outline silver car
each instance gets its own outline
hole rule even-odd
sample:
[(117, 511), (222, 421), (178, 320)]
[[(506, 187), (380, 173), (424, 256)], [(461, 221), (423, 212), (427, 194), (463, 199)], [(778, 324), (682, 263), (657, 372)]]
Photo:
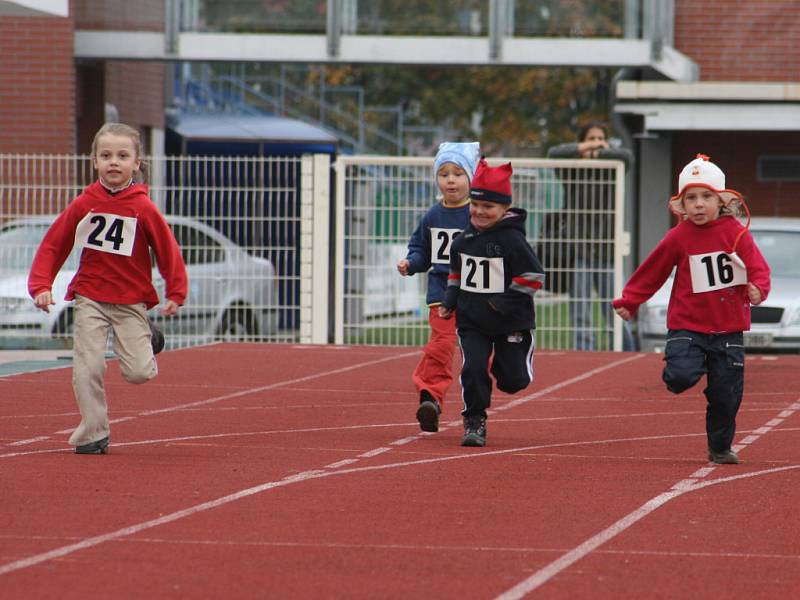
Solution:
[[(189, 294), (186, 304), (175, 317), (163, 318), (153, 308), (151, 315), (164, 329), (169, 338), (179, 336), (199, 342), (215, 339), (255, 339), (274, 333), (278, 326), (277, 290), (274, 267), (269, 260), (251, 255), (213, 228), (189, 218), (176, 216), (165, 216), (181, 248), (189, 279)], [(79, 255), (74, 249), (54, 281), (53, 296), (56, 303), (47, 314), (34, 306), (27, 290), (27, 278), (34, 255), (55, 215), (23, 218), (7, 222), (0, 227), (0, 347), (14, 348), (52, 345), (50, 339), (64, 339), (71, 335), (72, 321), (72, 302), (63, 301), (68, 285), (77, 270)], [(154, 267), (153, 280), (162, 302), (164, 298), (164, 281)]]
[[(750, 232), (770, 267), (772, 288), (767, 300), (760, 305), (751, 307), (751, 330), (744, 334), (745, 345), (752, 350), (779, 351), (800, 351), (800, 218), (781, 218), (755, 217), (751, 219)], [(638, 335), (640, 350), (662, 352), (665, 343), (667, 307), (672, 287), (672, 276), (656, 294), (640, 307), (638, 314)]]

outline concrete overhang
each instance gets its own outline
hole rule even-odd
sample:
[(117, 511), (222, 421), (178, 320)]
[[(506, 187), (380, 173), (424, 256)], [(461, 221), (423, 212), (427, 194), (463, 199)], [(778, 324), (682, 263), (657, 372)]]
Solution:
[(182, 32), (178, 35), (173, 54), (166, 50), (166, 36), (162, 33), (77, 30), (75, 34), (75, 58), (198, 61), (348, 63), (380, 64), (545, 66), (588, 67), (649, 67), (671, 80), (690, 81), (697, 78), (697, 65), (680, 52), (668, 47), (656, 53), (648, 40), (607, 38), (576, 39), (572, 38), (503, 38), (498, 58), (491, 58), (489, 38), (483, 37), (394, 36), (341, 35), (338, 52), (331, 56), (326, 35), (247, 34)]
[(644, 119), (645, 131), (696, 130), (723, 131), (800, 131), (800, 84), (792, 83), (707, 82), (684, 83), (641, 81), (623, 81), (618, 83), (616, 91), (617, 101), (613, 109), (616, 113), (641, 115)]

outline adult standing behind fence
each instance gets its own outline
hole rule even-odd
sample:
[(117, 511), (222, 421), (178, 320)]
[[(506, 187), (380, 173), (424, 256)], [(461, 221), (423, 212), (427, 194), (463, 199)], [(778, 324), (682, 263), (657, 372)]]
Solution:
[[(567, 286), (570, 295), (569, 310), (573, 327), (575, 348), (579, 350), (594, 350), (598, 348), (596, 316), (592, 295), (595, 290), (601, 301), (599, 311), (610, 342), (612, 322), (612, 309), (608, 301), (613, 295), (614, 262), (613, 258), (615, 191), (616, 180), (607, 170), (567, 168), (559, 171), (564, 190), (566, 222), (560, 231), (572, 240), (564, 254), (569, 255), (567, 264), (563, 262), (558, 266), (571, 268), (572, 273)], [(568, 159), (614, 159), (623, 161), (627, 170), (633, 162), (633, 155), (628, 149), (611, 147), (607, 141), (608, 133), (606, 124), (592, 120), (579, 128), (577, 142), (563, 144), (550, 148), (547, 158)], [(634, 344), (630, 331), (626, 326), (623, 330), (623, 350), (634, 350)], [(549, 257), (542, 256), (546, 270), (552, 268)]]

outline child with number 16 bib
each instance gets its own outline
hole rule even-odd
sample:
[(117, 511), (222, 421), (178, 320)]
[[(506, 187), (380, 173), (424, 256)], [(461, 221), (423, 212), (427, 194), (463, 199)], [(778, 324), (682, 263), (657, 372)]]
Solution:
[(744, 356), (743, 331), (750, 329), (750, 306), (764, 302), (770, 290), (770, 270), (747, 228), (736, 219), (742, 209), (749, 213), (740, 193), (725, 188), (725, 174), (707, 156), (699, 155), (680, 172), (677, 196), (670, 198), (669, 207), (679, 221), (635, 271), (613, 306), (620, 317), (629, 321), (641, 304), (651, 297), (667, 279), (674, 268), (675, 274), (667, 315), (667, 336), (664, 354), (665, 365), (662, 377), (669, 391), (678, 394), (690, 388), (706, 375), (706, 430), (709, 461), (720, 464), (736, 464), (740, 460), (732, 448), (736, 425), (736, 416), (742, 399), (744, 380)]
[(397, 270), (404, 276), (427, 272), (428, 283), (426, 300), (429, 307), (430, 338), (423, 351), (423, 355), (411, 378), (420, 397), (416, 415), (422, 431), (438, 432), (439, 419), (446, 394), (453, 381), (452, 365), (456, 342), (454, 321), (440, 318), (437, 311), (444, 297), (449, 269), (451, 244), (469, 222), (469, 188), (480, 154), (478, 142), (461, 143), (445, 142), (440, 145), (434, 161), (434, 177), (441, 193), (440, 200), (425, 213), (409, 240), (407, 257), (398, 261)]
[(179, 247), (168, 225), (148, 194), (147, 186), (133, 181), (140, 174), (141, 146), (139, 131), (121, 123), (107, 123), (95, 134), (91, 155), (99, 179), (69, 204), (49, 228), (35, 256), (27, 285), (36, 306), (47, 313), (53, 303), (52, 282), (74, 246), (82, 248), (78, 270), (68, 286), (66, 300), (74, 300), (74, 326), (73, 389), (82, 420), (69, 439), (78, 454), (107, 454), (109, 442), (109, 420), (104, 386), (105, 358), (109, 328), (114, 331), (114, 349), (119, 358), (122, 376), (131, 383), (144, 383), (157, 375), (154, 354), (163, 349), (163, 336), (148, 319), (147, 310), (160, 302), (152, 282), (150, 248), (154, 251), (157, 266), (166, 283), (166, 302), (161, 314), (174, 316), (187, 295), (187, 274)]

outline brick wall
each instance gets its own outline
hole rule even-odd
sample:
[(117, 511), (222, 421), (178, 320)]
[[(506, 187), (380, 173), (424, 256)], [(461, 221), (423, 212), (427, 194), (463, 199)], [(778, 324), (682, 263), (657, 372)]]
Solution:
[(164, 31), (165, 7), (165, 0), (73, 0), (76, 28), (90, 30), (160, 31)]
[(675, 0), (675, 47), (698, 63), (702, 81), (800, 81), (800, 0)]
[(674, 169), (672, 189), (676, 191), (678, 172), (699, 153), (704, 153), (725, 172), (727, 186), (744, 194), (751, 212), (755, 216), (785, 216), (800, 217), (800, 181), (786, 182), (759, 181), (757, 175), (757, 161), (760, 154), (798, 154), (797, 133), (765, 132), (746, 132), (738, 133), (716, 132), (689, 132), (674, 134), (673, 139), (673, 161)]
[(134, 123), (148, 127), (164, 127), (164, 105), (165, 65), (158, 63), (106, 61), (105, 79), (106, 101), (112, 103), (118, 108), (121, 121)]
[(73, 56), (73, 22), (71, 18), (30, 16), (22, 17), (0, 17), (0, 121), (0, 153), (70, 153), (75, 151), (75, 72)]

